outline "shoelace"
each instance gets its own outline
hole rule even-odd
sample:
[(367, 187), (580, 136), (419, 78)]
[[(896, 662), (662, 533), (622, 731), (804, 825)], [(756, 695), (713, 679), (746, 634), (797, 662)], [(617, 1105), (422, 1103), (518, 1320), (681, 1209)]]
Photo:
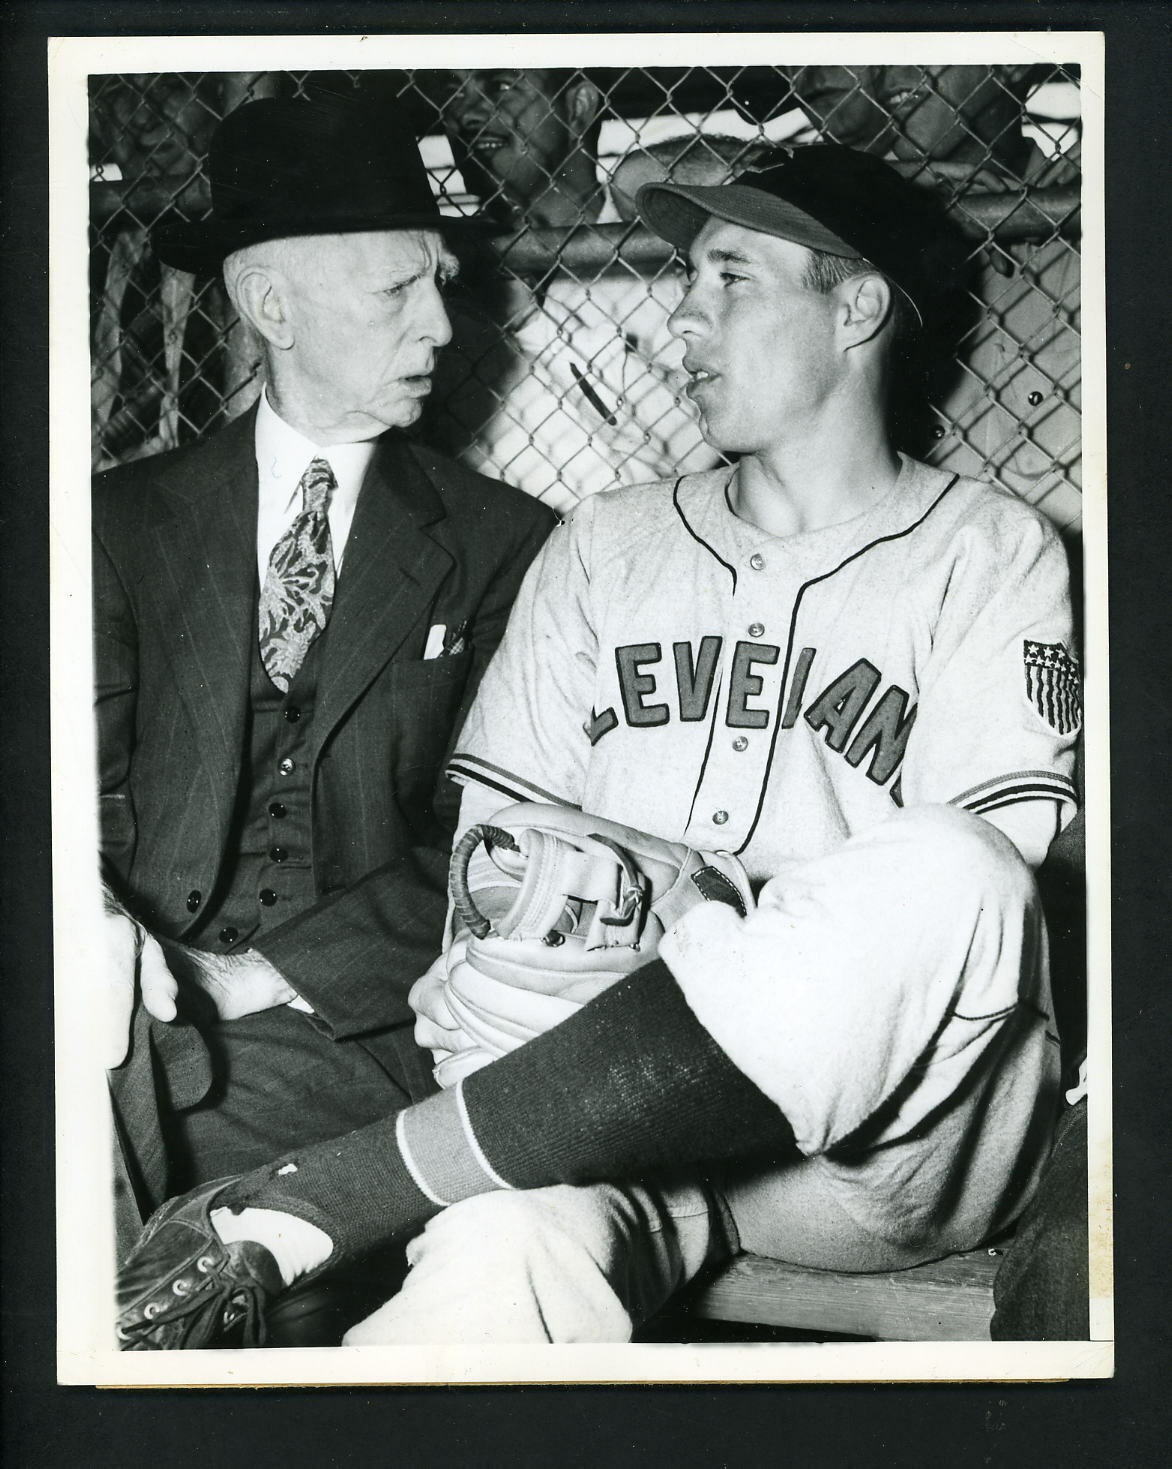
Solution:
[[(262, 1347), (266, 1338), (264, 1311), (266, 1293), (258, 1281), (234, 1284), (225, 1300), (225, 1285), (209, 1280), (206, 1289), (184, 1297), (153, 1315), (117, 1328), (117, 1334), (124, 1344), (123, 1349), (130, 1349), (152, 1335), (157, 1328), (180, 1321), (189, 1316), (197, 1318), (192, 1324), (193, 1328), (204, 1325), (210, 1330), (216, 1327), (225, 1330), (242, 1325), (241, 1347)], [(237, 1314), (228, 1315), (231, 1308), (236, 1308)]]

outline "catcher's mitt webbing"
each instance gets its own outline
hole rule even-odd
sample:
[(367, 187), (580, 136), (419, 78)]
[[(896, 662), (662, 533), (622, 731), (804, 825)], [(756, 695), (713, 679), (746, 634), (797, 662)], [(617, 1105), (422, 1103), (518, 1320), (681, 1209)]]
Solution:
[(476, 938), (486, 938), (491, 931), (491, 922), (477, 908), (470, 891), (468, 881), (468, 869), (472, 855), (482, 842), (487, 845), (492, 843), (516, 852), (518, 848), (511, 834), (499, 827), (488, 824), (476, 824), (468, 829), (453, 850), (450, 866), (450, 889), (455, 911), (460, 920)]
[[(647, 884), (629, 854), (616, 842), (597, 834), (568, 840), (559, 833), (535, 827), (524, 830), (519, 838), (493, 823), (472, 826), (454, 849), (451, 867), (451, 887), (454, 909), (474, 937), (482, 939), (493, 933), (502, 938), (539, 938), (551, 943), (559, 942), (558, 924), (568, 916), (573, 923), (577, 916), (570, 904), (595, 903), (597, 922), (610, 932), (606, 941), (617, 945), (637, 937)], [(516, 897), (507, 912), (492, 921), (478, 909), (467, 879), (471, 856), (482, 841), (498, 867), (518, 883)]]

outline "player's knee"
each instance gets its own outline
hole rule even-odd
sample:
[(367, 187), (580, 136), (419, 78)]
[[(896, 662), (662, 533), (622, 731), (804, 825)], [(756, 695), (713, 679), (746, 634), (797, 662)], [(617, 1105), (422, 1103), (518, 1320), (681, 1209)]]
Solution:
[(492, 1261), (507, 1262), (507, 1269), (515, 1269), (519, 1263), (558, 1258), (569, 1259), (578, 1254), (597, 1260), (608, 1258), (614, 1239), (634, 1234), (644, 1220), (622, 1191), (609, 1185), (578, 1187), (558, 1185), (532, 1190), (488, 1192), (449, 1206), (429, 1222), (425, 1230), (408, 1248), (409, 1260), (422, 1249), (473, 1255), (484, 1268), (492, 1268)]
[(532, 1227), (535, 1215), (539, 1212), (530, 1193), (523, 1191), (501, 1191), (480, 1194), (448, 1206), (427, 1225), (426, 1232), (432, 1236), (459, 1233), (470, 1239), (478, 1240), (486, 1247), (500, 1241), (516, 1240)]
[(484, 1193), (450, 1205), (430, 1221), (423, 1232), (408, 1250), (409, 1259), (419, 1245), (435, 1249), (455, 1248), (464, 1253), (475, 1255), (482, 1262), (505, 1256), (511, 1261), (549, 1233), (552, 1224), (550, 1200), (545, 1197), (558, 1189), (530, 1191), (501, 1191)]
[(954, 896), (978, 894), (983, 902), (1026, 907), (1034, 901), (1035, 891), (1032, 873), (1014, 844), (1005, 834), (983, 818), (951, 806), (933, 805), (902, 811), (888, 825), (898, 832), (915, 870), (912, 878), (921, 892), (933, 903), (948, 903)]

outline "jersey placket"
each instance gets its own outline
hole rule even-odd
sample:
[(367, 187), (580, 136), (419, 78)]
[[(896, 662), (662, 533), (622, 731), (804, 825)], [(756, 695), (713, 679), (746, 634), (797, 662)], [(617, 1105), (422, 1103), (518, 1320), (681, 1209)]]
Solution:
[(795, 578), (785, 565), (784, 547), (779, 541), (766, 538), (754, 549), (743, 549), (736, 559), (737, 584), (729, 602), (723, 636), (721, 675), (715, 697), (709, 749), (697, 787), (685, 839), (698, 848), (738, 851), (747, 841), (758, 812), (770, 766), (770, 754), (781, 704), (784, 669)]

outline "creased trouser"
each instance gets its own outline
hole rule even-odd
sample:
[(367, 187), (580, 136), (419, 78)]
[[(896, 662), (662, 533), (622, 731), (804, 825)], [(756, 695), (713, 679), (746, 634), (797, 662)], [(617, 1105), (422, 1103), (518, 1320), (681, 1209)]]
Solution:
[[(231, 1021), (163, 1024), (137, 1007), (130, 1058), (110, 1078), (121, 1157), (118, 1172), (118, 1245), (123, 1255), (137, 1236), (137, 1225), (168, 1196), (214, 1178), (246, 1171), (293, 1147), (329, 1138), (385, 1117), (426, 1094), (428, 1078), (422, 1051), (417, 1065), (391, 1068), (396, 1052), (384, 1044), (381, 1057), (360, 1040), (333, 1041), (312, 1018), (284, 1005)], [(417, 1050), (406, 1036), (402, 1051)]]

